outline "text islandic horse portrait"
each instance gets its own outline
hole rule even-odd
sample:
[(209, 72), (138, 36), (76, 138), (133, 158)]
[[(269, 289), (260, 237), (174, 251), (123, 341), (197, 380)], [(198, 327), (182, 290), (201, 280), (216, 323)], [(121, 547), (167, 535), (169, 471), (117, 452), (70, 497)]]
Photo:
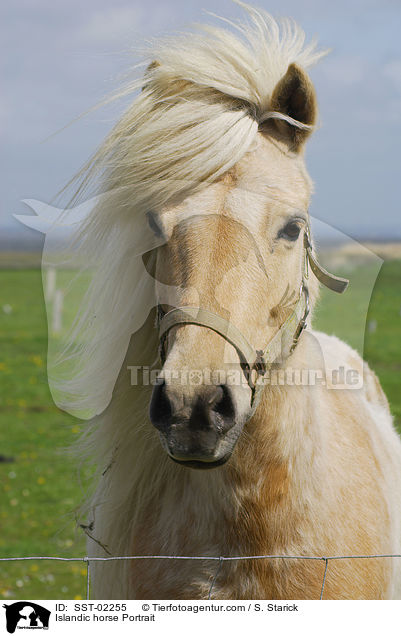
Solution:
[[(279, 23), (263, 11), (244, 5), (244, 22), (201, 27), (193, 32), (153, 41), (144, 73), (120, 94), (133, 95), (130, 105), (81, 175), (81, 194), (88, 185), (102, 195), (82, 228), (78, 243), (100, 263), (81, 308), (79, 324), (85, 334), (85, 346), (76, 351), (82, 369), (68, 381), (69, 396), (94, 393), (100, 400), (112, 372), (117, 376), (108, 406), (90, 421), (78, 448), (98, 464), (97, 484), (86, 505), (89, 556), (186, 557), (98, 561), (91, 563), (92, 594), (99, 598), (207, 599), (212, 588), (213, 599), (319, 599), (326, 561), (314, 559), (249, 557), (320, 557), (401, 554), (401, 443), (393, 427), (387, 401), (376, 377), (355, 351), (335, 337), (313, 331), (310, 324), (320, 282), (336, 292), (344, 291), (348, 282), (325, 271), (317, 261), (310, 235), (308, 209), (312, 187), (304, 162), (304, 147), (317, 122), (317, 101), (307, 69), (323, 55), (314, 43), (306, 45), (302, 29), (287, 19)], [(393, 558), (331, 560), (325, 575), (325, 599), (401, 599), (401, 560)], [(339, 367), (351, 368), (362, 378), (357, 387), (330, 388), (328, 378)], [(273, 373), (315, 373), (326, 382), (272, 382)], [(133, 382), (130, 368), (160, 367), (157, 383)], [(143, 226), (155, 242), (139, 256), (133, 247)], [(144, 311), (140, 329), (132, 330), (133, 317)]]

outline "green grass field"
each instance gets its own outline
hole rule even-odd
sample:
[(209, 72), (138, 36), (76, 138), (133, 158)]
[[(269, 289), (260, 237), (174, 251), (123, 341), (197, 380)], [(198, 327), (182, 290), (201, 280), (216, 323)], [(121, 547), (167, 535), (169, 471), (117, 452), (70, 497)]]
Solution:
[[(40, 270), (0, 270), (0, 454), (14, 459), (9, 463), (0, 463), (0, 490), (3, 496), (0, 511), (0, 557), (38, 555), (81, 556), (85, 554), (84, 541), (80, 532), (76, 532), (74, 512), (90, 479), (89, 469), (84, 469), (80, 475), (81, 485), (73, 462), (63, 451), (79, 433), (81, 425), (79, 421), (58, 410), (53, 404), (47, 384), (46, 371), (47, 331)], [(368, 322), (376, 324), (376, 330), (365, 334), (364, 355), (378, 375), (389, 398), (397, 427), (401, 429), (401, 261), (387, 261), (384, 265), (376, 282), (369, 307)], [(85, 596), (86, 568), (84, 563), (34, 561), (2, 564), (0, 568), (0, 599), (81, 598)], [(360, 324), (356, 318), (365, 305), (371, 278), (369, 268), (361, 267), (350, 273), (351, 289), (342, 298), (324, 290), (314, 325), (324, 331), (336, 334), (361, 349)]]
[[(0, 463), (2, 499), (0, 511), (0, 556), (54, 555), (67, 557), (85, 555), (84, 538), (76, 533), (74, 511), (82, 495), (75, 467), (63, 451), (80, 431), (80, 422), (59, 410), (53, 403), (48, 389), (46, 371), (47, 329), (40, 270), (18, 271), (2, 271), (0, 276), (0, 453), (15, 460), (11, 463)], [(84, 563), (19, 562), (0, 565), (0, 598), (80, 598), (85, 596), (86, 568)], [(10, 304), (13, 312), (6, 314), (1, 308)], [(86, 478), (85, 471), (80, 480)]]

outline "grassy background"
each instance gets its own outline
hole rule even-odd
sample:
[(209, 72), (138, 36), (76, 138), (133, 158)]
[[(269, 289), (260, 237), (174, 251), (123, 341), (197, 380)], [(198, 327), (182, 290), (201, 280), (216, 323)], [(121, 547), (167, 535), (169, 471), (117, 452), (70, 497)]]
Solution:
[[(0, 454), (14, 460), (0, 463), (0, 491), (3, 497), (0, 512), (0, 556), (56, 555), (61, 556), (83, 556), (85, 552), (83, 536), (76, 532), (74, 510), (81, 499), (90, 475), (89, 469), (84, 469), (80, 475), (81, 485), (74, 464), (63, 451), (80, 431), (80, 422), (57, 409), (53, 404), (47, 384), (46, 372), (47, 330), (40, 269), (17, 270), (0, 270)], [(364, 355), (378, 375), (389, 398), (397, 427), (401, 430), (401, 261), (386, 261), (383, 266), (375, 285), (369, 307), (367, 323), (377, 327), (365, 334)], [(85, 596), (86, 568), (84, 563), (36, 562), (11, 563), (0, 566), (0, 599), (81, 598)], [(353, 285), (343, 298), (323, 289), (321, 302), (316, 314), (315, 326), (324, 331), (335, 333), (356, 347), (359, 343), (360, 324), (356, 319), (367, 298), (366, 293), (372, 274), (367, 266), (361, 266), (350, 273)]]
[[(47, 327), (40, 269), (23, 271), (0, 271), (0, 453), (15, 460), (9, 463), (0, 463), (0, 489), (3, 503), (0, 509), (0, 556), (54, 555), (67, 557), (85, 555), (84, 538), (76, 533), (74, 510), (83, 494), (75, 467), (63, 450), (80, 431), (80, 422), (59, 410), (52, 401), (46, 377)], [(11, 563), (0, 566), (0, 598), (85, 598), (86, 568), (84, 563), (40, 562)], [(4, 313), (4, 304), (12, 308), (11, 313)], [(81, 479), (86, 477), (85, 470)]]

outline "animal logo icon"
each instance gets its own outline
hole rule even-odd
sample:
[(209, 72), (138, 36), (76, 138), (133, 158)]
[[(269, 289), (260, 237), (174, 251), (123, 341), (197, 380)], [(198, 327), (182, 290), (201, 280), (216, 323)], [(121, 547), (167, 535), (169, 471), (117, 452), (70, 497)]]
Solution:
[(6, 612), (6, 628), (8, 633), (13, 634), (17, 628), (21, 629), (48, 629), (49, 625), (49, 620), (51, 612), (47, 609), (35, 603), (28, 601), (20, 601), (9, 605), (5, 604), (3, 606)]

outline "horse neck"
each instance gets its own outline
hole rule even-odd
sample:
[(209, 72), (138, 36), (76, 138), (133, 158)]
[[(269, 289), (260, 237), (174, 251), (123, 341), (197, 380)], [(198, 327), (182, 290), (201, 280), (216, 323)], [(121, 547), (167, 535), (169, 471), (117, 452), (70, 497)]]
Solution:
[(319, 407), (314, 398), (314, 388), (306, 383), (308, 370), (306, 362), (308, 346), (305, 342), (276, 373), (271, 373), (264, 389), (260, 403), (254, 415), (245, 426), (234, 453), (227, 467), (233, 466), (231, 473), (245, 476), (250, 481), (263, 479), (272, 482), (272, 473), (276, 474), (274, 481), (280, 490), (282, 484), (276, 483), (280, 474), (284, 480), (284, 474), (290, 464), (292, 472), (297, 469), (300, 474), (296, 475), (301, 482), (308, 478), (309, 472), (304, 469), (312, 453), (317, 453), (321, 442), (321, 432), (316, 423), (319, 418), (317, 410)]
[[(308, 386), (266, 386), (260, 404), (251, 420), (247, 423), (230, 460), (223, 467), (210, 471), (196, 471), (179, 468), (171, 463), (160, 493), (160, 502), (168, 501), (169, 515), (175, 525), (183, 526), (189, 552), (203, 549), (198, 543), (200, 535), (205, 537), (207, 545), (212, 539), (215, 546), (222, 540), (222, 549), (233, 554), (278, 552), (286, 547), (292, 534), (295, 536), (304, 516), (306, 507), (319, 480), (315, 473), (318, 462), (312, 460), (319, 451), (320, 437), (315, 417), (311, 416), (311, 395)], [(297, 352), (286, 365), (287, 373), (293, 367), (302, 367), (305, 353), (305, 346)], [(192, 543), (191, 527), (195, 524), (197, 528), (194, 547)], [(172, 510), (177, 510), (177, 514), (172, 515)]]
[[(306, 513), (311, 501), (316, 500), (316, 489), (325, 476), (317, 474), (322, 463), (319, 458), (322, 452), (322, 435), (319, 424), (320, 420), (313, 394), (314, 387), (304, 386), (276, 386), (268, 385), (265, 389), (260, 404), (251, 420), (247, 423), (231, 459), (224, 468), (226, 488), (233, 502), (232, 537), (232, 550), (250, 554), (279, 553), (287, 549), (292, 542), (296, 542), (299, 530), (305, 522)], [(291, 374), (293, 369), (302, 367), (307, 347), (303, 346), (283, 368)]]
[[(319, 451), (319, 429), (316, 425), (317, 413), (312, 417), (310, 386), (271, 386), (267, 385), (264, 390), (261, 401), (254, 415), (245, 426), (232, 456), (225, 466), (209, 471), (196, 471), (178, 466), (169, 459), (162, 448), (155, 431), (149, 428), (146, 410), (150, 396), (149, 391), (140, 391), (141, 420), (136, 427), (132, 426), (132, 399), (127, 387), (120, 401), (113, 405), (113, 414), (105, 418), (104, 425), (107, 430), (108, 448), (113, 447), (117, 420), (121, 438), (116, 451), (116, 460), (101, 480), (100, 490), (95, 498), (104, 501), (106, 493), (111, 505), (127, 512), (126, 524), (131, 526), (135, 536), (144, 539), (143, 552), (167, 549), (166, 544), (159, 545), (161, 537), (168, 538), (168, 549), (173, 552), (201, 553), (211, 545), (236, 554), (278, 551), (292, 532), (296, 532), (297, 520), (301, 519), (314, 482), (319, 483), (311, 469), (311, 457)], [(307, 348), (301, 344), (304, 336), (285, 368), (302, 367)], [(119, 540), (117, 529), (109, 527), (111, 538), (105, 542), (112, 545)], [(110, 523), (111, 516), (105, 511), (104, 525)], [(149, 528), (155, 528), (153, 539), (149, 536)], [(136, 540), (135, 549), (142, 549)]]

